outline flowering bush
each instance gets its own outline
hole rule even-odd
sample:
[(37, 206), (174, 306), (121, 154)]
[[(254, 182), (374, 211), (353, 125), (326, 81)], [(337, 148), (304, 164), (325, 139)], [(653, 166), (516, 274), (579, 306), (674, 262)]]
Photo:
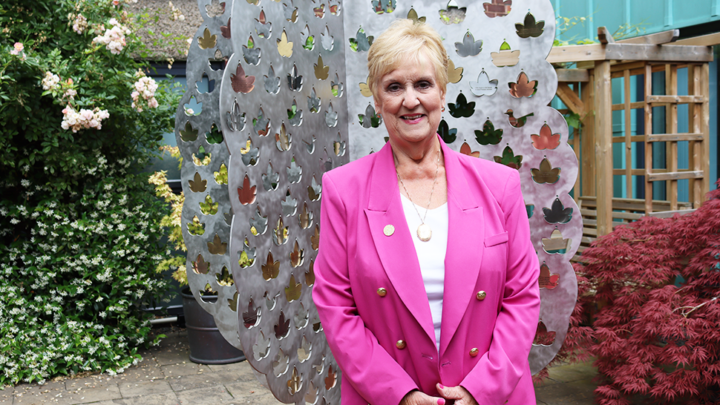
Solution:
[[(147, 49), (135, 33), (143, 20), (123, 11), (125, 0), (41, 0), (39, 6), (27, 9), (23, 0), (8, 0), (0, 3), (0, 101), (0, 173), (0, 298), (0, 384), (46, 380), (56, 375), (90, 371), (120, 372), (140, 359), (136, 347), (149, 345), (150, 316), (141, 309), (158, 301), (166, 287), (163, 276), (155, 269), (172, 255), (161, 239), (166, 235), (160, 222), (168, 207), (156, 197), (143, 170), (159, 146), (163, 133), (172, 131), (174, 112), (180, 97), (167, 82), (144, 81), (138, 91), (135, 83), (149, 70), (147, 62), (137, 60), (135, 55), (147, 55)], [(142, 111), (134, 106), (133, 91), (137, 91)]]

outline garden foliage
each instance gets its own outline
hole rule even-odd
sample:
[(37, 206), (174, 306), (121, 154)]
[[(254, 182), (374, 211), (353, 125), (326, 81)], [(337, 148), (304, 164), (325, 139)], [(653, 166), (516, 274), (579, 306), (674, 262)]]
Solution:
[[(595, 357), (601, 380), (595, 394), (599, 403), (605, 405), (626, 405), (634, 395), (645, 396), (652, 404), (720, 404), (720, 190), (716, 190), (708, 195), (709, 199), (695, 213), (664, 219), (646, 217), (629, 225), (617, 227), (611, 234), (600, 238), (581, 254), (586, 264), (575, 267), (579, 277), (581, 293), (568, 337), (561, 352), (566, 356), (576, 356), (583, 346), (589, 347), (590, 354)], [(591, 332), (587, 327), (577, 327), (582, 308), (599, 307)]]
[(172, 132), (174, 112), (180, 97), (165, 80), (158, 83), (146, 76), (149, 64), (138, 57), (149, 56), (136, 33), (147, 17), (129, 15), (123, 11), (125, 0), (40, 0), (31, 2), (12, 0), (0, 3), (0, 138), (0, 355), (0, 384), (45, 380), (56, 375), (98, 370), (115, 373), (138, 361), (137, 346), (151, 344), (149, 322), (141, 307), (155, 302), (167, 285), (155, 268), (171, 255), (161, 240), (164, 236), (160, 221), (168, 207), (156, 197), (143, 169), (158, 148), (164, 132)]

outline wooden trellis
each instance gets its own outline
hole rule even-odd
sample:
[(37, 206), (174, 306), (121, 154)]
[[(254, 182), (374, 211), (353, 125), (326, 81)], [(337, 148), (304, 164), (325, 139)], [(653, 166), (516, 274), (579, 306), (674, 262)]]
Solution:
[[(603, 26), (597, 31), (601, 44), (555, 48), (548, 59), (552, 64), (576, 63), (577, 69), (557, 69), (559, 83), (557, 94), (570, 111), (580, 115), (581, 127), (572, 140), (572, 145), (581, 162), (581, 172), (573, 192), (583, 215), (584, 230), (580, 252), (595, 239), (612, 231), (613, 226), (635, 220), (645, 215), (665, 217), (678, 213), (687, 213), (699, 207), (709, 189), (709, 64), (713, 57), (711, 45), (720, 42), (717, 34), (677, 42), (678, 30), (671, 31), (615, 42)], [(613, 176), (620, 176), (625, 179), (625, 192), (628, 197), (633, 197), (633, 180), (644, 182), (644, 199), (630, 198), (614, 198)], [(655, 160), (652, 144), (665, 143), (666, 159), (664, 169), (652, 168)], [(653, 110), (657, 106), (665, 109), (665, 133), (656, 133), (653, 126)], [(613, 78), (623, 78), (624, 95), (622, 103), (612, 104), (612, 82)], [(613, 169), (613, 145), (617, 143), (623, 144), (625, 168)], [(688, 132), (678, 133), (678, 109), (680, 105), (688, 105)], [(613, 136), (613, 111), (621, 111), (624, 118), (623, 136)], [(678, 142), (688, 142), (688, 169), (678, 168), (679, 161)], [(638, 110), (643, 111), (643, 134), (633, 134), (631, 125), (633, 113)], [(678, 181), (685, 179), (689, 181), (689, 202), (678, 201)], [(665, 91), (661, 95), (653, 86), (652, 75), (656, 72), (665, 72)], [(631, 96), (631, 79), (643, 80), (644, 93), (634, 101)], [(678, 69), (687, 69), (688, 82), (687, 95), (678, 88)], [(662, 200), (653, 199), (653, 187), (660, 182), (665, 182), (666, 198)], [(633, 152), (639, 148), (644, 149), (644, 161), (633, 166)]]

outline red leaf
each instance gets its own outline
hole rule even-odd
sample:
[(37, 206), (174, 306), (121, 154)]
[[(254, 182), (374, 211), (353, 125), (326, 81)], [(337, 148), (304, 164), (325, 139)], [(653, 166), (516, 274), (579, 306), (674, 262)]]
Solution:
[(246, 76), (242, 66), (239, 62), (235, 74), (231, 74), (231, 83), (233, 90), (237, 93), (244, 93), (246, 94), (250, 92), (254, 89), (255, 76)]

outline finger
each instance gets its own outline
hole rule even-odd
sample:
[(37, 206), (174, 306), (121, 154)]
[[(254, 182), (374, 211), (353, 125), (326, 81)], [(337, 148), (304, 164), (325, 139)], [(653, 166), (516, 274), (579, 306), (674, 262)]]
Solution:
[(452, 387), (448, 387), (441, 385), (443, 384), (438, 383), (436, 387), (438, 391), (444, 398), (449, 399), (459, 399), (463, 398), (464, 394), (464, 390), (460, 386)]
[(409, 399), (408, 403), (411, 405), (445, 405), (447, 401), (443, 398), (433, 397), (423, 393), (419, 391), (415, 391)]

